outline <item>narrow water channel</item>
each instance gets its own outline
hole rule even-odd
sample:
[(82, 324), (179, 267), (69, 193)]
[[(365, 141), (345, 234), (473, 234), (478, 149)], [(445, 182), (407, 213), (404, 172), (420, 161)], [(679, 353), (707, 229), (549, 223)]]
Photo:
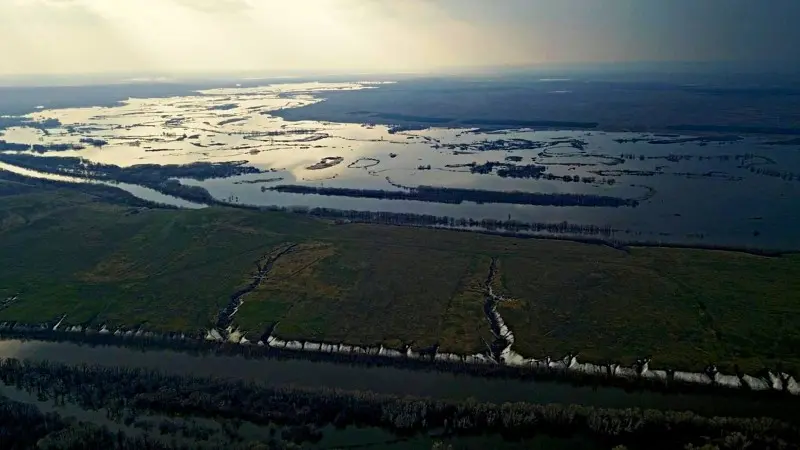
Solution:
[(168, 350), (143, 351), (119, 347), (101, 346), (94, 347), (69, 343), (10, 340), (1, 340), (0, 345), (0, 357), (49, 361), (70, 364), (94, 364), (106, 366), (121, 366), (157, 370), (167, 373), (240, 379), (268, 383), (272, 385), (288, 385), (370, 391), (387, 394), (420, 396), (459, 400), (471, 398), (497, 403), (522, 401), (545, 404), (550, 403), (576, 404), (610, 408), (637, 408), (690, 411), (709, 416), (739, 416), (743, 417), (766, 416), (793, 420), (800, 417), (797, 398), (789, 397), (727, 395), (721, 393), (690, 394), (684, 393), (664, 393), (641, 390), (629, 391), (614, 387), (577, 386), (561, 382), (487, 378), (442, 372), (414, 370), (392, 367), (371, 367), (302, 360), (246, 359), (242, 357), (210, 355), (200, 356)]
[(162, 193), (150, 188), (133, 184), (117, 182), (108, 182), (84, 178), (65, 175), (52, 174), (19, 167), (2, 162), (0, 162), (0, 171), (5, 171), (35, 179), (45, 179), (57, 182), (79, 184), (91, 184), (108, 186), (117, 188), (125, 191), (138, 198), (158, 204), (172, 206), (189, 209), (201, 209), (207, 206)]

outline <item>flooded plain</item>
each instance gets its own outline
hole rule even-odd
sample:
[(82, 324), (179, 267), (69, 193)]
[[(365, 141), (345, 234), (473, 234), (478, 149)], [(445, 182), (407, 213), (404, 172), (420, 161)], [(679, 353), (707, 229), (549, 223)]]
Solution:
[[(26, 174), (52, 178), (52, 173), (34, 172), (15, 165), (12, 156), (79, 157), (89, 162), (128, 168), (141, 164), (170, 165), (238, 162), (259, 171), (218, 178), (176, 177), (182, 185), (202, 187), (218, 201), (239, 205), (321, 208), (419, 214), (469, 219), (588, 225), (604, 228), (606, 239), (624, 242), (669, 243), (790, 250), (800, 249), (800, 229), (793, 225), (800, 219), (800, 147), (773, 137), (699, 136), (565, 130), (435, 128), (411, 129), (407, 127), (311, 121), (287, 121), (274, 115), (277, 110), (307, 106), (324, 100), (327, 92), (382, 88), (378, 83), (303, 83), (200, 91), (194, 96), (130, 100), (119, 106), (46, 110), (29, 115), (34, 121), (59, 120), (60, 127), (13, 127), (0, 132), (0, 170), (30, 171)], [(140, 186), (114, 184), (144, 199), (169, 202)], [(63, 170), (58, 174), (82, 181), (93, 176), (89, 171), (78, 173)], [(177, 199), (178, 206), (199, 206)]]
[[(128, 411), (120, 417), (114, 417), (107, 408), (95, 410), (85, 409), (73, 402), (42, 400), (34, 393), (0, 382), (0, 396), (19, 402), (32, 405), (46, 413), (56, 413), (63, 417), (88, 422), (105, 427), (114, 432), (121, 432), (131, 436), (148, 436), (166, 444), (177, 442), (190, 448), (207, 449), (225, 448), (236, 442), (267, 442), (291, 428), (274, 424), (267, 426), (245, 421), (212, 420), (204, 417), (187, 415), (179, 417), (171, 417), (147, 411)], [(328, 425), (318, 429), (320, 433), (320, 441), (313, 443), (305, 442), (302, 448), (319, 449), (368, 448), (403, 450), (430, 450), (437, 442), (461, 449), (483, 449), (487, 448), (502, 449), (600, 449), (604, 447), (584, 436), (555, 437), (542, 434), (523, 440), (508, 441), (497, 435), (488, 434), (473, 436), (439, 436), (424, 434), (398, 436), (390, 431), (375, 427), (365, 427), (349, 426), (340, 428)], [(161, 431), (165, 423), (172, 426)]]

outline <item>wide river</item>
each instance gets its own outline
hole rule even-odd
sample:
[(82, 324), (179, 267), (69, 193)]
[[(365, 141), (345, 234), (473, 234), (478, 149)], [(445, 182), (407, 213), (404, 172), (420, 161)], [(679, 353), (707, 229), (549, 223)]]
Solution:
[(91, 364), (149, 369), (175, 374), (241, 379), (278, 385), (288, 385), (370, 391), (389, 394), (420, 396), (447, 399), (473, 399), (498, 403), (522, 401), (526, 402), (576, 404), (612, 408), (643, 408), (667, 410), (691, 411), (708, 416), (768, 416), (786, 419), (796, 419), (800, 414), (796, 399), (724, 393), (691, 394), (665, 393), (609, 387), (578, 386), (559, 382), (487, 378), (434, 371), (413, 370), (394, 367), (374, 367), (302, 360), (251, 359), (235, 356), (197, 355), (167, 350), (144, 351), (112, 346), (96, 346), (36, 341), (0, 340), (0, 357), (49, 361), (70, 364)]

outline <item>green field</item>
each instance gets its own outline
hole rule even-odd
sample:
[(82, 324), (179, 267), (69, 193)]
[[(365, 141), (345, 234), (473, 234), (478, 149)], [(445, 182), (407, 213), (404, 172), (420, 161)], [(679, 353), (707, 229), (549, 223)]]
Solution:
[(733, 252), (656, 248), (633, 248), (629, 254), (607, 248), (555, 242), (549, 250), (540, 242), (542, 257), (518, 256), (507, 259), (501, 273), (503, 289), (519, 300), (501, 306), (501, 313), (517, 336), (517, 351), (531, 355), (579, 353), (582, 358), (599, 361), (618, 360), (629, 363), (639, 356), (652, 356), (658, 365), (700, 369), (713, 361), (730, 371), (736, 363), (743, 369), (756, 370), (782, 362), (800, 368), (800, 358), (795, 350), (800, 342), (800, 255), (769, 258)]
[(638, 357), (653, 356), (654, 365), (696, 369), (710, 362), (753, 370), (781, 362), (788, 368), (800, 370), (800, 255), (769, 258), (731, 252), (637, 247), (627, 252), (600, 246), (549, 240), (527, 240), (449, 231), (375, 225), (341, 225), (291, 214), (217, 207), (196, 211), (145, 208), (121, 204), (114, 195), (0, 179), (0, 301), (19, 295), (17, 300), (0, 308), (0, 321), (43, 322), (67, 315), (66, 323), (123, 326), (141, 325), (150, 330), (195, 332), (210, 327), (233, 293), (251, 282), (258, 259), (286, 243), (298, 244), (294, 252), (280, 258), (262, 284), (247, 296), (233, 323), (253, 339), (275, 324), (278, 336), (357, 344), (425, 347), (439, 343), (441, 350), (464, 353), (484, 351), (491, 334), (483, 314), (481, 290), (492, 258), (498, 258), (496, 289), (512, 299), (499, 309), (516, 336), (515, 349), (526, 356), (542, 357), (578, 353), (584, 360), (629, 362)]

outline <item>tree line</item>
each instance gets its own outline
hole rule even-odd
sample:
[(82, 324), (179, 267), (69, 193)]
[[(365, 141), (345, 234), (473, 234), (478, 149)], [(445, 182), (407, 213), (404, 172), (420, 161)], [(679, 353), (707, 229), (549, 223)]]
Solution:
[(244, 165), (245, 161), (239, 161), (215, 163), (199, 162), (183, 165), (169, 165), (143, 164), (127, 167), (98, 163), (75, 157), (43, 157), (24, 154), (0, 154), (0, 161), (28, 169), (53, 174), (74, 176), (96, 180), (121, 182), (145, 186), (165, 194), (196, 202), (211, 203), (217, 202), (206, 189), (198, 186), (189, 186), (181, 183), (175, 178), (187, 178), (201, 181), (214, 178), (223, 178), (245, 174), (263, 173), (260, 169)]
[[(511, 138), (507, 139), (485, 140), (468, 143), (441, 143), (437, 141), (432, 147), (436, 149), (442, 148), (445, 149), (463, 151), (492, 151), (501, 150), (505, 151), (524, 150), (531, 150), (556, 147), (564, 145), (567, 145), (575, 149), (583, 151), (588, 146), (587, 142), (580, 139), (571, 139), (567, 138), (548, 141), (537, 141), (521, 138)], [(480, 133), (482, 130), (476, 130), (475, 133)]]
[(0, 395), (0, 448), (11, 450), (25, 450), (29, 449), (56, 450), (98, 448), (120, 450), (155, 450), (190, 449), (189, 445), (181, 447), (165, 445), (146, 436), (131, 437), (121, 432), (114, 433), (104, 427), (100, 427), (90, 423), (64, 419), (55, 412), (43, 413), (35, 406), (11, 400)]
[(603, 442), (631, 445), (645, 445), (649, 448), (679, 448), (690, 443), (700, 443), (707, 440), (724, 442), (731, 435), (743, 436), (750, 444), (749, 448), (788, 448), (789, 443), (800, 442), (800, 431), (797, 426), (769, 418), (704, 417), (694, 413), (635, 409), (622, 410), (573, 405), (514, 403), (496, 404), (473, 401), (456, 401), (382, 395), (366, 392), (267, 386), (250, 382), (168, 375), (146, 370), (95, 366), (69, 366), (45, 362), (30, 362), (7, 359), (0, 362), (0, 379), (5, 383), (36, 394), (41, 398), (68, 400), (88, 409), (106, 408), (119, 413), (127, 408), (172, 416), (192, 415), (211, 418), (239, 419), (261, 425), (318, 425), (379, 427), (403, 436), (442, 430), (448, 435), (498, 434), (508, 438), (524, 438), (542, 434), (559, 435), (581, 433)]
[(491, 161), (482, 164), (478, 164), (474, 162), (469, 164), (471, 173), (476, 174), (489, 174), (493, 172), (497, 169), (497, 175), (502, 177), (519, 178), (533, 178), (537, 179), (542, 177), (547, 169), (546, 166), (532, 164), (526, 165), (522, 165), (505, 162)]
[(290, 212), (353, 222), (385, 224), (390, 225), (406, 225), (436, 227), (460, 229), (482, 229), (492, 231), (502, 231), (512, 233), (542, 233), (567, 234), (609, 237), (620, 231), (608, 226), (602, 226), (587, 224), (577, 224), (564, 221), (556, 223), (536, 222), (525, 222), (512, 219), (505, 220), (486, 218), (482, 219), (460, 218), (410, 213), (401, 213), (377, 211), (343, 210), (319, 207), (315, 208), (295, 207), (286, 208), (280, 207), (271, 207), (270, 210), (282, 210)]
[(421, 186), (404, 191), (373, 190), (367, 189), (295, 185), (279, 185), (264, 190), (284, 193), (307, 194), (390, 200), (406, 200), (452, 204), (461, 204), (465, 202), (532, 205), (545, 206), (620, 207), (626, 206), (635, 208), (639, 204), (638, 200), (608, 196), (571, 193), (543, 193), (516, 191), (494, 191), (473, 189)]
[(140, 164), (128, 167), (92, 162), (82, 158), (74, 157), (42, 157), (30, 155), (6, 154), (0, 156), (1, 161), (29, 169), (54, 174), (78, 176), (107, 181), (116, 181), (149, 186), (162, 183), (172, 178), (189, 178), (201, 181), (214, 178), (224, 178), (243, 174), (262, 173), (260, 169), (244, 165), (245, 161), (222, 162), (218, 163), (197, 162), (189, 164), (179, 165)]
[[(38, 153), (44, 153), (50, 151), (57, 151), (80, 150), (86, 149), (83, 145), (70, 143), (52, 144), (27, 144), (8, 142), (4, 140), (0, 140), (0, 151), (32, 151)], [(80, 142), (84, 142), (83, 138)]]
[[(28, 177), (11, 172), (0, 171), (0, 179), (12, 181), (17, 183), (0, 183), (0, 194), (8, 195), (23, 194), (33, 189), (56, 189), (61, 188), (72, 189), (96, 197), (97, 199), (138, 208), (147, 207), (152, 207), (153, 203), (134, 196), (128, 192), (115, 187), (98, 184), (83, 184), (79, 185), (41, 178), (34, 178)], [(164, 205), (159, 205), (160, 208), (172, 208), (172, 207)]]
[[(93, 449), (116, 450), (191, 450), (208, 441), (210, 434), (197, 426), (173, 425), (170, 420), (162, 420), (156, 429), (151, 427), (149, 422), (126, 423), (126, 425), (141, 428), (142, 432), (134, 434), (121, 431), (111, 431), (105, 426), (63, 417), (55, 412), (42, 413), (36, 406), (12, 400), (0, 395), (0, 448), (7, 450), (25, 450), (29, 449), (50, 450), (74, 450)], [(295, 443), (307, 438), (308, 434), (301, 435), (308, 427), (295, 427), (286, 429), (280, 436), (273, 436), (268, 442), (237, 442), (236, 438), (242, 439), (223, 421), (223, 431), (230, 439), (223, 447), (234, 450), (286, 450), (302, 448)], [(167, 436), (175, 436), (179, 430), (184, 438), (190, 438), (195, 441), (178, 443)]]
[[(557, 175), (550, 173), (546, 173), (547, 166), (533, 164), (525, 165), (515, 164), (504, 162), (490, 161), (483, 164), (469, 163), (470, 164), (450, 166), (451, 167), (469, 167), (472, 174), (489, 174), (494, 173), (502, 178), (543, 179), (550, 181), (558, 181), (591, 184), (601, 183), (611, 185), (616, 184), (616, 180), (612, 178), (604, 179), (598, 179), (593, 176), (567, 175)], [(573, 166), (578, 164), (568, 164)]]

